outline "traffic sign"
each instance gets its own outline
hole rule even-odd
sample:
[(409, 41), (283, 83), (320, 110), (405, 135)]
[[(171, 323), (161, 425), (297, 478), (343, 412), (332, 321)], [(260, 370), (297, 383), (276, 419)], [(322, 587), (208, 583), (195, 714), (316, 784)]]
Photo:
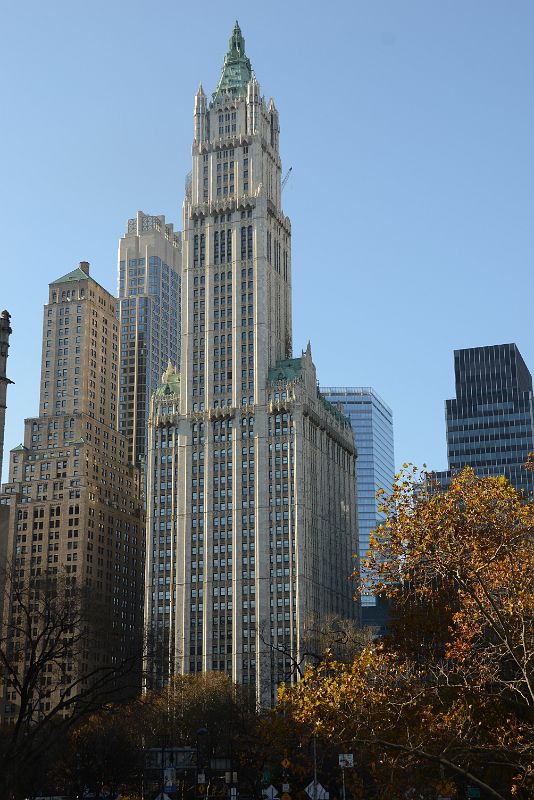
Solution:
[(315, 785), (313, 781), (305, 788), (305, 791), (311, 800), (329, 800), (329, 793), (318, 781)]
[(199, 784), (198, 786), (198, 790), (200, 794), (204, 794), (206, 792), (206, 788), (205, 784)]
[(292, 800), (290, 794), (286, 792), (283, 792), (281, 796), (281, 800)]
[(284, 757), (281, 762), (282, 767), (285, 769), (289, 768), (291, 763), (289, 759), (286, 757)]
[(344, 754), (339, 754), (339, 765), (342, 769), (347, 768), (354, 768), (354, 755), (351, 753), (346, 753)]
[(278, 792), (272, 784), (262, 791), (264, 797), (268, 798), (268, 800), (273, 800), (278, 797)]
[(469, 786), (467, 790), (468, 797), (471, 798), (480, 798), (481, 795), (480, 788), (471, 786)]

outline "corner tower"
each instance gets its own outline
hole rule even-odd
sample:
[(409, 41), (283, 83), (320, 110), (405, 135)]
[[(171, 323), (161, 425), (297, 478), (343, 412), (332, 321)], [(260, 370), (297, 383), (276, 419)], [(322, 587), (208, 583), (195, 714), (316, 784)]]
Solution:
[(209, 102), (201, 85), (195, 97), (192, 171), (183, 207), (182, 293), (180, 387), (170, 403), (154, 399), (150, 418), (148, 466), (150, 486), (165, 487), (147, 513), (147, 622), (161, 648), (150, 678), (153, 685), (163, 685), (173, 672), (226, 671), (238, 682), (254, 686), (261, 706), (273, 703), (279, 681), (292, 681), (294, 663), (313, 647), (313, 638), (328, 615), (352, 617), (357, 613), (350, 582), (357, 539), (354, 504), (355, 452), (349, 421), (320, 396), (310, 347), (293, 359), (291, 326), (291, 226), (282, 209), (278, 114), (273, 100), (265, 101), (245, 50), (245, 41), (236, 22), (217, 86)]

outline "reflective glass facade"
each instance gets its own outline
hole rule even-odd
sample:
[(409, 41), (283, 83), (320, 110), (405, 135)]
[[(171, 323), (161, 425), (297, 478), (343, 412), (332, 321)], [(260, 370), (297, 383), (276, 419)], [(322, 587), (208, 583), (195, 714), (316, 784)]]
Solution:
[[(357, 511), (359, 530), (359, 556), (364, 558), (369, 548), (370, 532), (384, 519), (378, 510), (376, 494), (380, 487), (387, 492), (391, 491), (394, 475), (394, 444), (392, 411), (372, 388), (364, 387), (352, 388), (322, 387), (321, 391), (328, 401), (334, 404), (342, 404), (344, 413), (350, 420), (354, 434), (357, 450)], [(363, 596), (362, 601), (362, 624), (376, 624), (376, 612), (368, 610), (376, 605), (376, 599), (372, 596)]]
[(119, 422), (119, 429), (129, 440), (129, 462), (138, 463), (145, 457), (149, 405), (151, 396), (169, 362), (176, 366), (179, 362), (180, 302), (181, 235), (173, 230), (173, 226), (165, 222), (165, 216), (152, 216), (138, 212), (136, 217), (128, 221), (127, 234), (121, 239), (119, 247), (118, 294), (118, 313), (121, 329)]
[(516, 344), (496, 345), (454, 351), (456, 398), (446, 400), (446, 420), (449, 473), (440, 473), (440, 481), (447, 486), (451, 471), (456, 471), (467, 465), (471, 466), (477, 475), (505, 475), (518, 490), (531, 494), (533, 490), (533, 473), (523, 468), (529, 453), (534, 451), (534, 424), (532, 378)]

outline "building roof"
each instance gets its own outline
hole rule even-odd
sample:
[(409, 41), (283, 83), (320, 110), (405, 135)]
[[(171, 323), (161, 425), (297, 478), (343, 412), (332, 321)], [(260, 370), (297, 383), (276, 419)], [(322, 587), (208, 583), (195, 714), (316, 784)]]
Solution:
[(22, 443), (17, 446), (13, 448), (12, 448), (10, 452), (25, 451), (29, 450), (27, 449), (29, 448), (25, 447)]
[(229, 94), (234, 97), (244, 95), (246, 87), (252, 76), (252, 70), (251, 63), (245, 52), (245, 41), (240, 28), (238, 22), (236, 21), (229, 43), (228, 51), (225, 55), (220, 79), (216, 89), (212, 96), (213, 101), (221, 99), (225, 94)]
[(81, 262), (79, 266), (70, 272), (57, 279), (52, 281), (50, 285), (62, 284), (80, 281), (81, 280), (86, 280), (90, 279), (92, 281), (98, 286), (109, 294), (110, 293), (89, 275), (89, 262)]
[[(331, 402), (337, 403), (340, 402), (350, 402), (353, 398), (360, 397), (364, 398), (368, 397), (372, 400), (374, 399), (384, 410), (392, 416), (393, 413), (390, 407), (372, 387), (334, 387), (320, 386), (320, 392)], [(332, 395), (337, 398), (332, 400)]]
[(285, 381), (289, 381), (297, 379), (301, 375), (302, 369), (302, 357), (297, 358), (280, 360), (275, 366), (270, 368), (268, 374), (268, 382)]
[(78, 267), (72, 271), (56, 280), (51, 283), (58, 284), (83, 280), (87, 279), (89, 276), (82, 269)]

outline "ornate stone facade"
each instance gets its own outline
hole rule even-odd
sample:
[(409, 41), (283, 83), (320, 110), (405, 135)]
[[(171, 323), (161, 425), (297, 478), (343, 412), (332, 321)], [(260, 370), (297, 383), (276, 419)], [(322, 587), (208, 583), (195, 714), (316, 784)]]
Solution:
[(279, 681), (294, 678), (294, 664), (313, 644), (318, 627), (331, 615), (353, 618), (359, 613), (349, 577), (355, 566), (357, 531), (355, 507), (355, 449), (349, 421), (319, 395), (310, 346), (297, 358), (292, 358), (291, 293), (291, 224), (282, 211), (278, 113), (272, 99), (266, 104), (245, 52), (245, 42), (236, 23), (217, 89), (209, 103), (201, 85), (195, 98), (192, 178), (183, 206), (181, 357), (179, 382), (170, 367), (152, 401), (149, 425), (147, 530), (146, 607), (147, 628), (159, 647), (150, 678), (151, 685), (163, 685), (173, 673), (226, 670), (235, 681), (255, 687), (259, 704), (272, 704)]

